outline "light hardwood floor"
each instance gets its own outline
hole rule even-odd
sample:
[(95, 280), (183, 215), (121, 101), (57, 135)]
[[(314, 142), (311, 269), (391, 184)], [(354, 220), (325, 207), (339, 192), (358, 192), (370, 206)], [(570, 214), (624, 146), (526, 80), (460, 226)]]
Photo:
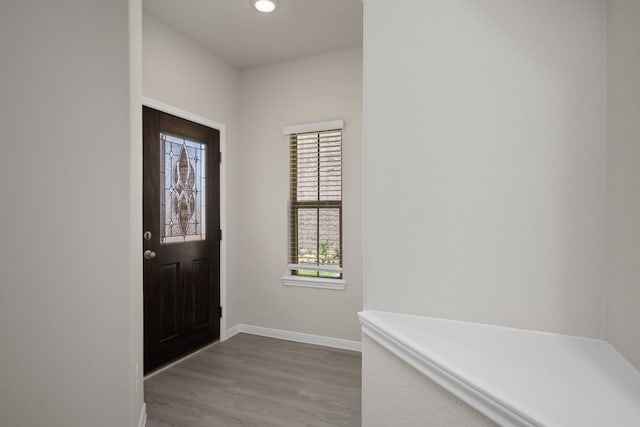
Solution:
[(300, 426), (317, 427), (340, 426), (361, 426), (361, 353), (244, 334), (238, 334), (226, 341), (218, 343), (182, 362), (145, 380), (145, 399), (147, 406), (147, 427), (184, 426)]

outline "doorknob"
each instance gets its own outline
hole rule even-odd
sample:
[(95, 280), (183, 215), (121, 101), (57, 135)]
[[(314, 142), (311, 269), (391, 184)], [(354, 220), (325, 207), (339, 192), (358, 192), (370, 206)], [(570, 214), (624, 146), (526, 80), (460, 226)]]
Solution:
[(144, 258), (148, 260), (152, 259), (156, 257), (156, 253), (153, 251), (149, 250), (145, 250), (143, 254)]

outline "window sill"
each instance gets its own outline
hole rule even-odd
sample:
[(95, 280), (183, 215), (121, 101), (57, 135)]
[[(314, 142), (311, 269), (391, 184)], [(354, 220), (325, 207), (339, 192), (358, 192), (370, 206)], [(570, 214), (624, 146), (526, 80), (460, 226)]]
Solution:
[(283, 276), (282, 281), (285, 286), (289, 286), (306, 287), (327, 289), (340, 290), (344, 290), (346, 285), (346, 281), (339, 279), (329, 279), (313, 277), (291, 276)]

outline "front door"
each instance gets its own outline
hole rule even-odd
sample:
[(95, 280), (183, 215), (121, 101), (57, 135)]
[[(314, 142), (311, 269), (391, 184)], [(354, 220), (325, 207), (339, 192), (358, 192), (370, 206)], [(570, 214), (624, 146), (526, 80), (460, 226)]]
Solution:
[(218, 339), (220, 335), (220, 248), (219, 131), (148, 107), (143, 107), (143, 154), (144, 300), (144, 369), (146, 373)]

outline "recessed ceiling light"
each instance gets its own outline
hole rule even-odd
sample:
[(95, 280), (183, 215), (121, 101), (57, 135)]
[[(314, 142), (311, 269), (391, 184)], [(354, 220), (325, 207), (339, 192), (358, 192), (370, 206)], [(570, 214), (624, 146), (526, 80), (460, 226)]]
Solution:
[(276, 10), (278, 4), (276, 0), (252, 0), (252, 3), (255, 8), (259, 11), (265, 13), (270, 13)]

